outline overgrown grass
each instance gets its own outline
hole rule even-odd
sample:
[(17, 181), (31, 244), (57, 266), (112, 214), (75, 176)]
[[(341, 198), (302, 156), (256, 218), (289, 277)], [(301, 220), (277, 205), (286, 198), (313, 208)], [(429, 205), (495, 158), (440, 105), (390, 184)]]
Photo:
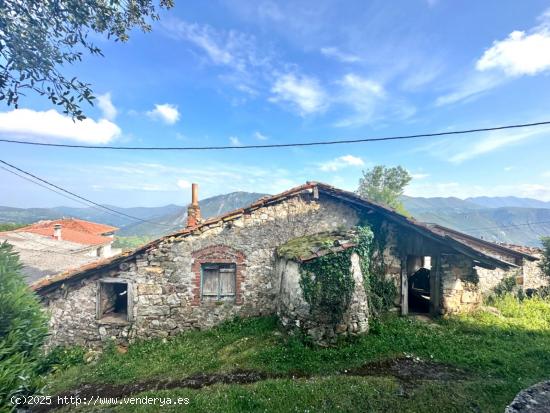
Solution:
[[(334, 348), (312, 348), (293, 338), (287, 338), (279, 332), (275, 318), (261, 318), (230, 322), (210, 331), (185, 333), (168, 342), (155, 340), (133, 344), (125, 355), (107, 351), (97, 364), (70, 368), (53, 376), (48, 393), (73, 388), (83, 383), (126, 383), (155, 378), (182, 378), (198, 372), (226, 372), (237, 369), (248, 369), (281, 374), (304, 373), (322, 376), (309, 379), (292, 380), (288, 379), (269, 380), (251, 385), (218, 385), (200, 390), (177, 390), (149, 393), (156, 395), (190, 397), (191, 403), (185, 411), (296, 411), (336, 411), (501, 411), (520, 389), (550, 377), (550, 302), (532, 298), (521, 303), (514, 298), (507, 296), (495, 302), (502, 315), (483, 312), (453, 317), (430, 324), (389, 315), (372, 328), (370, 334)], [(421, 382), (403, 398), (399, 384), (394, 378), (348, 377), (339, 375), (343, 370), (360, 366), (371, 361), (401, 356), (409, 353), (424, 359), (453, 365), (469, 372), (470, 380), (455, 382)], [(155, 411), (154, 407), (118, 406), (125, 411)]]

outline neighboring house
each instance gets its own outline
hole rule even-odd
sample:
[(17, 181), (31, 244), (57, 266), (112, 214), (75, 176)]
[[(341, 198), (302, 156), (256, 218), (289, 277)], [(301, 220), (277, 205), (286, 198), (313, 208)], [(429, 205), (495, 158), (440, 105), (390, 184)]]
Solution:
[(112, 249), (113, 236), (117, 228), (105, 225), (72, 218), (64, 218), (50, 221), (40, 221), (31, 225), (14, 230), (0, 233), (0, 242), (6, 241), (14, 246), (15, 251), (19, 253), (21, 262), (23, 266), (22, 272), (30, 283), (40, 278), (78, 267), (102, 258), (110, 257), (121, 251)]
[[(435, 315), (471, 310), (482, 302), (482, 294), (477, 269), (510, 271), (519, 268), (520, 262), (512, 262), (436, 228), (405, 217), (388, 208), (361, 198), (355, 194), (322, 183), (310, 182), (277, 195), (262, 198), (247, 207), (204, 221), (200, 217), (196, 185), (193, 184), (193, 200), (188, 209), (188, 226), (177, 233), (160, 238), (134, 250), (38, 281), (32, 286), (52, 314), (50, 344), (79, 344), (90, 347), (99, 347), (109, 340), (124, 344), (139, 338), (171, 336), (185, 330), (208, 328), (235, 316), (253, 316), (277, 314), (285, 328), (299, 328), (319, 343), (333, 342), (337, 336), (362, 333), (368, 331), (368, 305), (357, 255), (351, 253), (350, 266), (355, 283), (351, 302), (339, 324), (326, 322), (326, 314), (316, 314), (308, 309), (299, 279), (298, 265), (303, 261), (314, 260), (328, 251), (311, 250), (311, 256), (288, 258), (277, 253), (290, 242), (298, 242), (310, 235), (333, 234), (335, 243), (324, 247), (334, 254), (353, 246), (339, 234), (355, 231), (356, 226), (370, 225), (380, 248), (372, 258), (384, 268), (385, 278), (395, 283), (397, 290), (395, 302), (406, 315), (413, 298), (425, 298), (427, 306), (410, 309), (416, 311), (426, 310)], [(517, 255), (523, 259), (532, 260), (527, 254)]]

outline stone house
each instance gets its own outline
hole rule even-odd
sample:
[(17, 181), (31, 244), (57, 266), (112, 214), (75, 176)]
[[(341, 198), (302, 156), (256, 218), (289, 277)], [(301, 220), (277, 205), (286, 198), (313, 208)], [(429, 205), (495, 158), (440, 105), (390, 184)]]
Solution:
[[(470, 310), (480, 304), (482, 297), (477, 269), (510, 271), (520, 265), (492, 255), (472, 245), (354, 194), (322, 183), (310, 182), (276, 195), (262, 198), (247, 207), (204, 221), (200, 217), (196, 185), (193, 185), (192, 202), (188, 209), (188, 226), (180, 231), (153, 241), (134, 250), (38, 281), (32, 286), (51, 313), (51, 331), (50, 344), (77, 344), (98, 348), (106, 339), (125, 344), (137, 338), (166, 337), (186, 330), (209, 328), (229, 318), (277, 314), (287, 327), (300, 328), (320, 342), (332, 340), (336, 334), (355, 334), (368, 331), (367, 304), (356, 256), (352, 255), (350, 262), (356, 285), (350, 307), (341, 325), (328, 327), (308, 316), (297, 278), (297, 265), (277, 255), (277, 248), (295, 238), (319, 233), (350, 230), (369, 223), (381, 248), (375, 258), (384, 264), (384, 277), (394, 282), (398, 291), (395, 301), (403, 314), (409, 313), (409, 295), (420, 290), (427, 301), (428, 311), (435, 315)], [(419, 281), (410, 277), (419, 275), (419, 266), (425, 274), (427, 265), (431, 276)], [(409, 278), (416, 283), (424, 283), (420, 289), (409, 289)]]
[(112, 248), (115, 232), (118, 228), (106, 225), (73, 218), (64, 218), (55, 220), (45, 220), (11, 231), (0, 232), (0, 242), (9, 242), (19, 254), (22, 265), (22, 272), (29, 283), (33, 282), (43, 277), (56, 274), (62, 271), (77, 268), (85, 264), (96, 261), (101, 258), (110, 257), (121, 251)]

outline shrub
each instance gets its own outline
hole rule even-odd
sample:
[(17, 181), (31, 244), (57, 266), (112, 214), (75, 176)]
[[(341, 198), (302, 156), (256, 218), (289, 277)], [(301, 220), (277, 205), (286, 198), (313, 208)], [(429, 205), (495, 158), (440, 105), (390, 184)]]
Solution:
[(39, 360), (36, 371), (40, 374), (45, 374), (51, 372), (51, 371), (62, 370), (72, 366), (83, 364), (86, 353), (86, 351), (83, 347), (77, 346), (72, 347), (56, 346), (47, 354)]
[(28, 288), (20, 272), (21, 267), (18, 255), (12, 251), (12, 246), (4, 242), (0, 246), (0, 406), (0, 410), (14, 408), (9, 403), (10, 397), (16, 395), (30, 395), (37, 390), (38, 382), (36, 372), (40, 355), (40, 350), (47, 333), (47, 319), (36, 297)]

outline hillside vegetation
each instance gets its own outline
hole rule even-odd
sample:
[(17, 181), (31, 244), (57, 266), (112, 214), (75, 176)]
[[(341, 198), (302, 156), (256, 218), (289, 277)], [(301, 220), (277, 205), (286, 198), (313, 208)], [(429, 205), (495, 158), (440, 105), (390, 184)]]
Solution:
[[(332, 348), (311, 348), (295, 337), (287, 337), (278, 330), (276, 319), (271, 317), (232, 321), (210, 331), (184, 333), (170, 340), (153, 340), (132, 344), (125, 354), (113, 348), (105, 353), (97, 363), (73, 367), (52, 376), (46, 392), (50, 394), (91, 394), (95, 391), (102, 397), (121, 396), (187, 397), (191, 403), (183, 410), (191, 412), (241, 412), (245, 411), (310, 412), (324, 411), (375, 412), (502, 412), (518, 391), (550, 376), (550, 302), (539, 299), (521, 301), (509, 296), (496, 301), (497, 310), (452, 317), (435, 322), (422, 322), (390, 315), (372, 325), (370, 334)], [(122, 412), (157, 412), (158, 406), (116, 405), (109, 411)], [(181, 411), (181, 406), (163, 406), (163, 412)]]

